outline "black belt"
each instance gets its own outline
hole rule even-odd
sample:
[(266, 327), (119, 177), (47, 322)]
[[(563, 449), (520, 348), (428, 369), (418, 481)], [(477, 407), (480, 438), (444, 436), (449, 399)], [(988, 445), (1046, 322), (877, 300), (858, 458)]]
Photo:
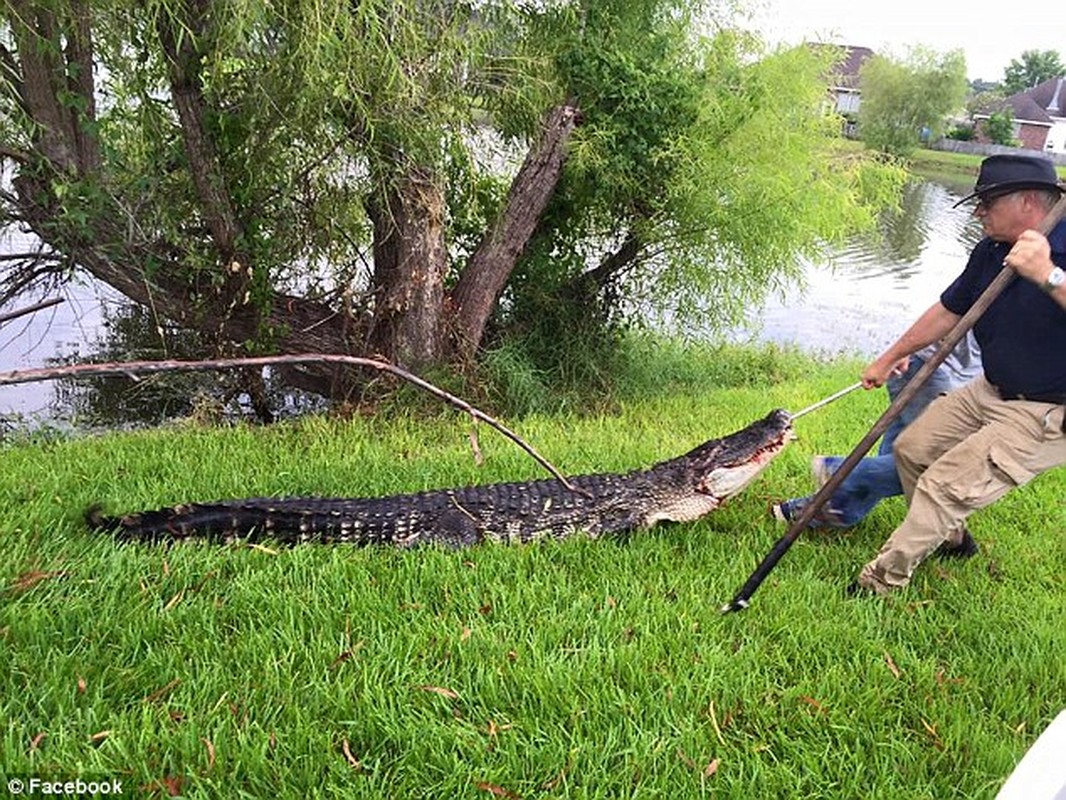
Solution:
[(1026, 401), (1048, 403), (1059, 405), (1066, 405), (1066, 393), (1040, 394), (1006, 393), (997, 390), (1002, 400), (1009, 401), (1019, 400)]
[(1002, 400), (1009, 401), (1019, 400), (1035, 402), (1048, 403), (1064, 406), (1064, 414), (1062, 426), (1063, 433), (1066, 433), (1066, 394), (1062, 393), (1032, 395), (1019, 393), (1015, 394), (1005, 393), (997, 389)]

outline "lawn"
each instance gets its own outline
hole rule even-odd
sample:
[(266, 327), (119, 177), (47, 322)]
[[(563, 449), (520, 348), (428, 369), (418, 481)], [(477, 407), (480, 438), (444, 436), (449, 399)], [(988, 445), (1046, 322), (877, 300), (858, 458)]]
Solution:
[[(620, 540), (571, 540), (525, 547), (488, 546), (462, 551), (307, 546), (121, 545), (84, 527), (81, 514), (93, 502), (116, 513), (198, 499), (284, 494), (369, 495), (545, 475), (514, 443), (480, 425), (480, 465), (470, 446), (471, 421), (451, 412), (304, 419), (265, 428), (177, 424), (161, 429), (75, 437), (15, 437), (0, 449), (0, 770), (5, 778), (122, 780), (124, 796), (432, 798), (991, 798), (1028, 747), (1066, 703), (1066, 470), (1048, 473), (970, 520), (982, 552), (965, 563), (925, 563), (908, 590), (887, 599), (849, 599), (841, 591), (901, 518), (902, 501), (889, 500), (853, 532), (802, 536), (741, 614), (718, 614), (784, 530), (765, 514), (769, 500), (809, 491), (808, 461), (814, 453), (850, 450), (885, 407), (882, 392), (856, 392), (796, 422), (799, 437), (741, 497), (697, 523), (661, 527)], [(508, 423), (565, 473), (627, 470), (678, 454), (705, 439), (732, 432), (777, 406), (797, 410), (853, 381), (859, 366), (848, 361), (790, 365), (744, 357), (712, 381), (663, 380), (661, 390), (620, 400), (610, 413), (530, 417)]]

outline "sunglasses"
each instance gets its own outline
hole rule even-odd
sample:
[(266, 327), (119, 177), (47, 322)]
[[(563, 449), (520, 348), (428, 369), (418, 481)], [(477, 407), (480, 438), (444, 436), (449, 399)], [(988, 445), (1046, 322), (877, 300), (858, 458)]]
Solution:
[(991, 211), (994, 206), (1002, 200), (1015, 194), (1014, 192), (1009, 192), (991, 197), (987, 197), (979, 198), (974, 210), (982, 210), (986, 212)]

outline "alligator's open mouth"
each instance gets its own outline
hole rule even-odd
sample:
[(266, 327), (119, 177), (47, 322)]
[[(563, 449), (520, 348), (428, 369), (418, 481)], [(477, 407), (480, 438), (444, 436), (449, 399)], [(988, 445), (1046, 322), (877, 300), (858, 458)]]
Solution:
[(789, 412), (778, 409), (740, 431), (720, 440), (718, 447), (705, 452), (707, 471), (699, 483), (699, 491), (723, 500), (738, 493), (766, 468), (794, 437)]

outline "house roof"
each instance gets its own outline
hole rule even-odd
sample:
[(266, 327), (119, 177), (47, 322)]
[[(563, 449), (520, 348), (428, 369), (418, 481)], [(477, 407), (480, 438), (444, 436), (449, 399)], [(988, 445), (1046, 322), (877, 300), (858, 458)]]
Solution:
[(829, 76), (834, 88), (857, 89), (859, 84), (859, 73), (862, 66), (868, 59), (874, 55), (874, 51), (868, 47), (822, 43), (810, 43), (813, 48), (830, 48), (840, 52), (839, 60), (834, 66)]
[(845, 46), (847, 54), (845, 59), (838, 68), (836, 76), (843, 86), (857, 87), (858, 83), (860, 70), (863, 65), (875, 53), (870, 48), (855, 46)]
[(1045, 81), (1029, 89), (1006, 98), (988, 111), (998, 111), (1010, 108), (1015, 121), (1049, 125), (1053, 123), (1052, 117), (1066, 117), (1066, 76), (1060, 76)]

